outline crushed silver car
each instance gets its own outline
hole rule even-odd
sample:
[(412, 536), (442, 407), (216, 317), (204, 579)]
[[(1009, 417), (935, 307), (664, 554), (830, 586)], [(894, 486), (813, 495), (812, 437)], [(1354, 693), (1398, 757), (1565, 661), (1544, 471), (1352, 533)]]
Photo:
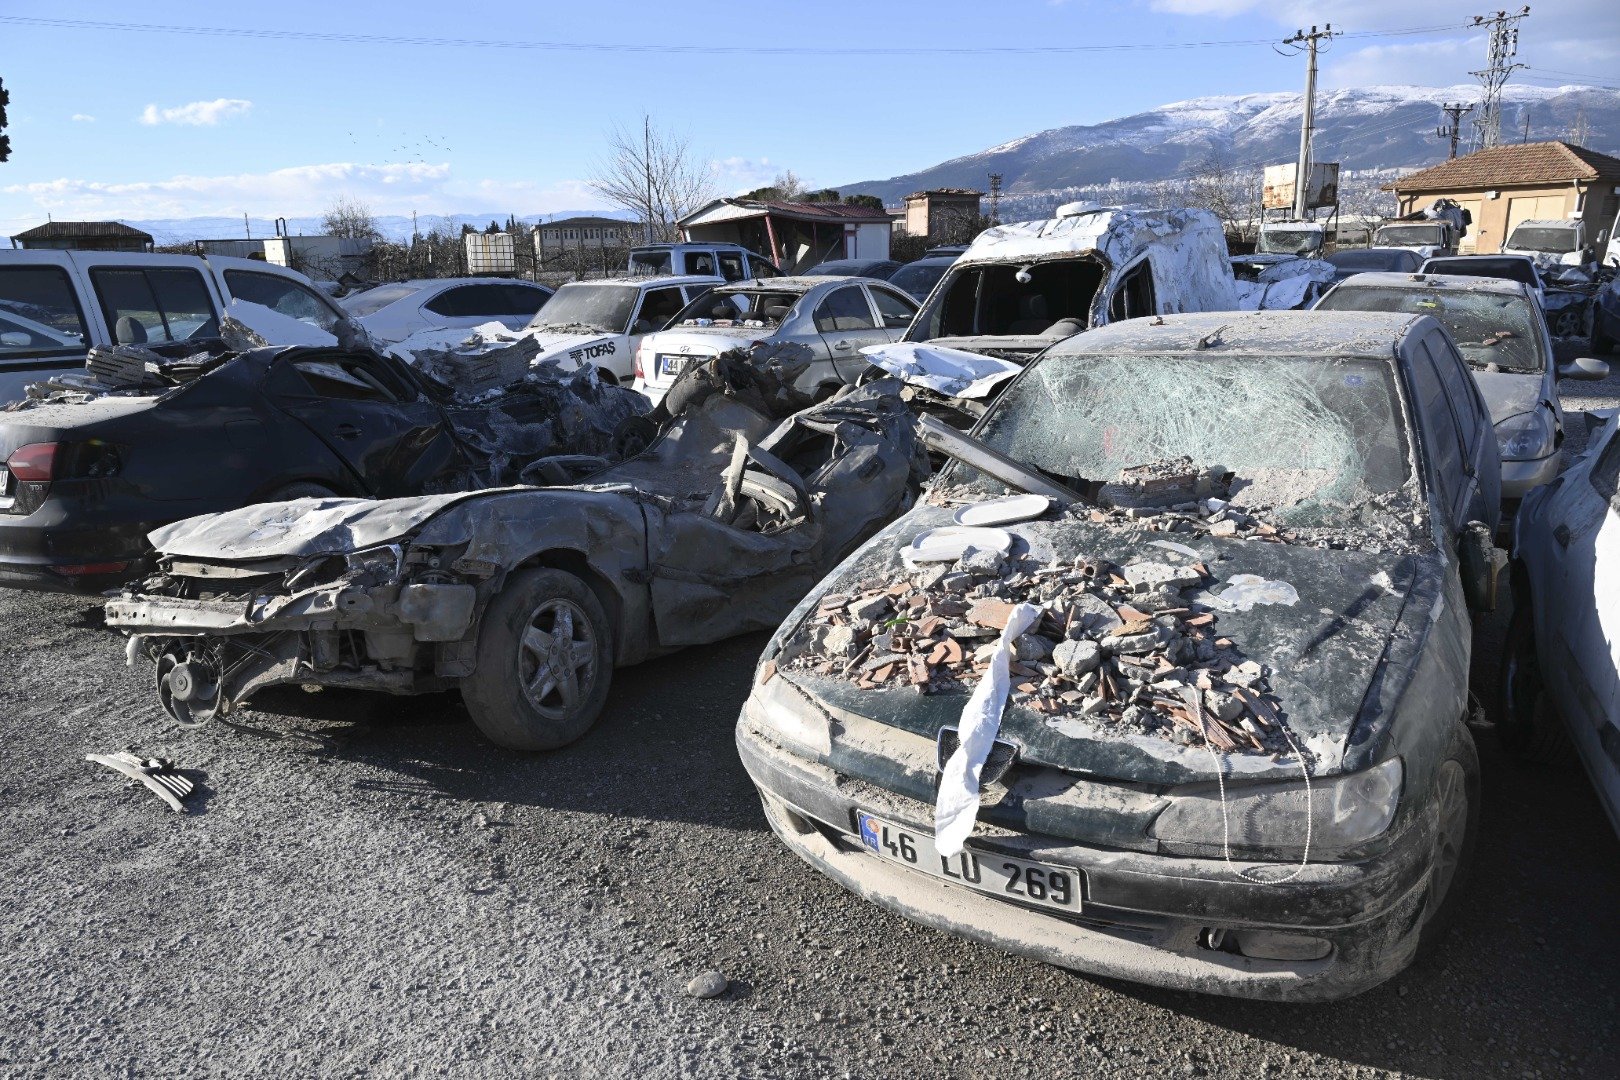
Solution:
[(107, 604), (107, 624), (131, 635), (130, 653), (154, 662), (158, 697), (171, 717), (185, 726), (230, 714), (262, 687), (290, 682), (408, 694), (459, 688), (475, 723), (493, 742), (526, 751), (559, 747), (583, 735), (603, 709), (613, 670), (682, 647), (773, 626), (843, 556), (911, 504), (928, 468), (894, 380), (879, 381), (781, 420), (710, 380), (708, 393), (682, 393), (686, 406), (640, 455), (567, 486), (510, 488), (390, 500), (306, 499), (185, 520), (152, 533), (161, 571)]

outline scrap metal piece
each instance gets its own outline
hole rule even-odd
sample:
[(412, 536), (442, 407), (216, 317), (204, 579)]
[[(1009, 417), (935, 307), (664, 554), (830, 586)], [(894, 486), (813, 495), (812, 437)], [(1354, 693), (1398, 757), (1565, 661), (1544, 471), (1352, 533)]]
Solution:
[(161, 759), (143, 759), (126, 751), (107, 754), (87, 754), (86, 760), (101, 764), (143, 784), (166, 802), (175, 812), (186, 813), (183, 801), (195, 791), (195, 785), (191, 780), (177, 772), (171, 762)]

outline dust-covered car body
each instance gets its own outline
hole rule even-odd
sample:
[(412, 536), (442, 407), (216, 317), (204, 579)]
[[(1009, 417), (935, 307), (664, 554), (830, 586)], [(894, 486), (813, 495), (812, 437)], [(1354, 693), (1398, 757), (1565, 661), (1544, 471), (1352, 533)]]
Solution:
[(1395, 311), (1431, 315), (1446, 325), (1490, 408), (1501, 461), (1502, 495), (1511, 502), (1520, 499), (1532, 488), (1550, 481), (1559, 470), (1564, 418), (1557, 387), (1559, 378), (1600, 379), (1607, 375), (1607, 365), (1593, 360), (1555, 361), (1552, 342), (1539, 304), (1527, 285), (1506, 279), (1452, 276), (1436, 274), (1362, 273), (1343, 280), (1318, 302), (1317, 311)]
[(1614, 828), (1620, 833), (1620, 575), (1620, 429), (1611, 412), (1590, 436), (1587, 449), (1556, 481), (1528, 495), (1515, 518), (1512, 575), (1514, 613), (1504, 645), (1497, 730), (1509, 752), (1534, 761), (1562, 760), (1572, 744)]
[[(1031, 479), (999, 486), (955, 464), (937, 476), (930, 496), (859, 550), (788, 617), (767, 649), (736, 730), (739, 749), (777, 835), (806, 861), (868, 899), (931, 926), (1082, 971), (1204, 992), (1301, 1000), (1348, 996), (1391, 977), (1432, 932), (1472, 830), (1478, 774), (1466, 718), (1471, 596), (1483, 606), (1498, 507), (1488, 413), (1453, 350), (1446, 379), (1468, 411), (1466, 430), (1456, 422), (1438, 372), (1420, 370), (1445, 331), (1426, 317), (1287, 312), (1139, 320), (1086, 333), (1052, 349), (1020, 373), (975, 431)], [(1022, 601), (1042, 608), (1010, 666), (1012, 691), (977, 786), (978, 823), (961, 856), (935, 854), (935, 802), (974, 708), (967, 692), (986, 637), (973, 605), (987, 602), (991, 623)], [(1010, 565), (972, 550), (942, 576), (905, 558), (955, 518), (944, 499), (985, 500), (1012, 487), (1047, 492), (1054, 477), (1074, 486), (1072, 504), (1008, 528)], [(1228, 468), (1231, 493), (1212, 505), (1195, 489), (1171, 517), (1088, 501), (1121, 463), (1182, 451)], [(1267, 671), (1277, 702), (1218, 744), (1214, 692), (1242, 671), (1252, 689)], [(1343, 488), (1290, 503), (1287, 480), (1247, 538), (1227, 519), (1241, 482), (1258, 498), (1271, 482), (1318, 474)], [(1168, 644), (1158, 667), (1125, 664), (1144, 636)], [(1202, 583), (1195, 589), (1134, 588), (1153, 579)], [(1197, 703), (1172, 724), (1161, 697), (1183, 703)], [(1271, 599), (1229, 603), (1253, 587)], [(1095, 641), (1101, 618), (1120, 635)]]
[(855, 382), (870, 369), (860, 349), (893, 341), (901, 335), (917, 311), (916, 302), (900, 290), (875, 279), (829, 276), (796, 276), (737, 282), (716, 288), (693, 301), (660, 332), (643, 337), (637, 353), (634, 388), (658, 403), (684, 371), (734, 349), (746, 349), (757, 343), (790, 344), (807, 348), (811, 361), (799, 375), (797, 389), (812, 396), (824, 396)]
[(1238, 303), (1223, 230), (1214, 215), (1198, 209), (1126, 210), (1076, 202), (1058, 208), (1053, 219), (999, 225), (981, 233), (934, 287), (902, 340), (929, 343), (1024, 362), (1056, 341), (1082, 331), (1126, 319), (1167, 313), (1236, 310)]
[(291, 682), (413, 693), (459, 686), (476, 722), (495, 742), (530, 750), (561, 745), (580, 735), (601, 711), (613, 670), (673, 649), (773, 626), (844, 554), (910, 504), (926, 468), (894, 384), (877, 383), (777, 422), (726, 393), (711, 394), (671, 421), (644, 453), (569, 487), (515, 488), (397, 500), (305, 500), (185, 521), (152, 534), (162, 572), (108, 605), (107, 624), (135, 635), (158, 666), (158, 692), (171, 715), (185, 724), (228, 713), (260, 687)]

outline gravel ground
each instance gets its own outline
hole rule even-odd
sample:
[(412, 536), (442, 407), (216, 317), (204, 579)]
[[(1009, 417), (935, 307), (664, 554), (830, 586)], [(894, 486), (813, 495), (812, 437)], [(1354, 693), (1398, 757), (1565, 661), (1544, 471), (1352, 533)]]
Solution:
[[(144, 666), (125, 668), (121, 640), (99, 627), (94, 603), (2, 591), (0, 721), (11, 750), (0, 762), (0, 879), (5, 882), (0, 918), (0, 1076), (199, 1075), (886, 1076), (1612, 1076), (1620, 1038), (1620, 847), (1579, 767), (1525, 768), (1506, 760), (1483, 732), (1484, 802), (1479, 850), (1458, 926), (1431, 959), (1370, 994), (1334, 1005), (1284, 1006), (1210, 998), (1093, 980), (914, 927), (850, 896), (788, 854), (768, 832), (732, 745), (731, 729), (763, 636), (751, 636), (622, 671), (603, 722), (576, 746), (545, 756), (510, 755), (480, 741), (456, 700), (292, 691), (265, 695), (240, 724), (184, 733), (161, 720)], [(125, 748), (177, 760), (202, 784), (197, 813), (181, 816), (82, 755)], [(1478, 689), (1492, 678), (1504, 616), (1482, 625), (1475, 648)], [(1572, 407), (1620, 404), (1620, 380), (1565, 386)], [(684, 987), (708, 968), (733, 980), (722, 998), (695, 1001)]]

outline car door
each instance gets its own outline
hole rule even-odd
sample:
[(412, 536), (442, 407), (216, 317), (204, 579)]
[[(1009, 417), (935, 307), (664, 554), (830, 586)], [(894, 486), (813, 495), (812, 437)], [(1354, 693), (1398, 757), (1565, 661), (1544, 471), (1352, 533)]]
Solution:
[(890, 339), (888, 331), (881, 327), (865, 288), (860, 283), (849, 283), (834, 288), (827, 292), (815, 306), (812, 317), (817, 331), (822, 338), (839, 380), (851, 384), (867, 366), (867, 362), (859, 351), (862, 347), (887, 343)]
[(1424, 337), (1422, 345), (1437, 368), (1455, 419), (1469, 491), (1463, 509), (1464, 521), (1479, 520), (1495, 527), (1500, 515), (1500, 459), (1488, 408), (1466, 364), (1445, 329), (1436, 328)]
[(1553, 563), (1552, 573), (1540, 575), (1543, 584), (1554, 586), (1535, 597), (1539, 604), (1537, 630), (1547, 684), (1612, 818), (1620, 821), (1620, 438), (1610, 438), (1580, 488), (1560, 493), (1549, 503), (1564, 519), (1555, 522), (1545, 551)]
[(281, 358), (271, 368), (264, 389), (275, 405), (305, 425), (350, 468), (368, 493), (383, 498), (421, 494), (427, 482), (457, 464), (460, 454), (444, 414), (405, 373), (377, 355), (336, 352), (297, 353)]

